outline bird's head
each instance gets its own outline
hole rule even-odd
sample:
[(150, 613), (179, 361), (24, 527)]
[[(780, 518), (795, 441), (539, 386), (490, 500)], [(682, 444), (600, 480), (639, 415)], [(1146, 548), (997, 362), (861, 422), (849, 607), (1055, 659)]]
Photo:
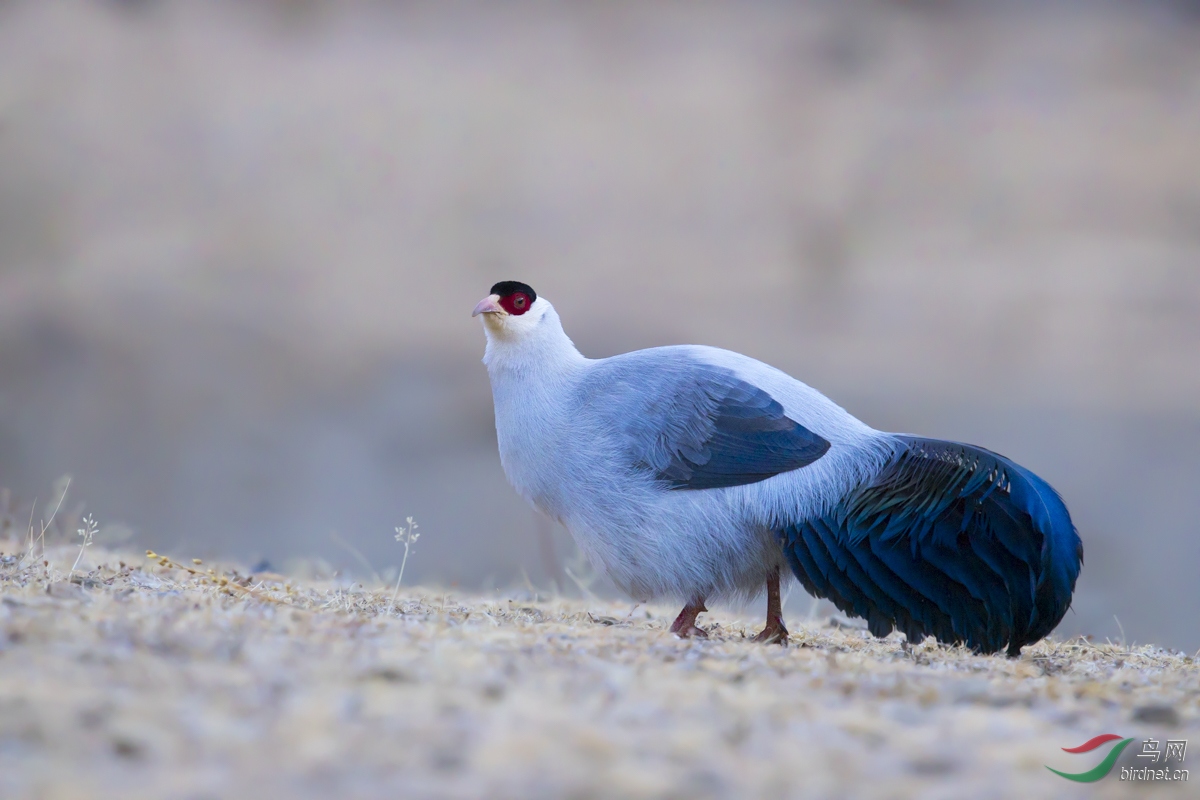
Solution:
[(487, 349), (483, 360), (490, 370), (514, 369), (524, 375), (531, 369), (557, 370), (584, 360), (565, 333), (554, 307), (545, 298), (540, 298), (528, 284), (515, 281), (502, 281), (493, 286), (488, 296), (475, 306), (472, 316), (481, 316), (487, 339)]
[(472, 317), (482, 315), (484, 325), (489, 335), (508, 340), (521, 339), (531, 334), (550, 310), (550, 304), (543, 299), (539, 299), (535, 291), (527, 284), (516, 281), (502, 281), (493, 286), (488, 296), (475, 305)]

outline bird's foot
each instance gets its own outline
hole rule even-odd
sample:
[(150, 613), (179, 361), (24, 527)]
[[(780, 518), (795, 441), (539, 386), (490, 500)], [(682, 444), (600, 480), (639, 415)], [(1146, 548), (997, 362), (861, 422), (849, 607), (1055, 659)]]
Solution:
[(767, 602), (766, 625), (762, 632), (753, 638), (753, 641), (766, 644), (776, 643), (784, 647), (788, 646), (789, 634), (782, 617), (779, 570), (775, 569), (767, 578)]
[(673, 630), (674, 635), (682, 639), (696, 638), (707, 639), (709, 633), (694, 624), (677, 630)]
[(789, 644), (789, 633), (781, 619), (770, 619), (764, 629), (752, 639), (752, 641), (767, 644), (778, 644), (785, 647)]
[(698, 615), (707, 610), (702, 601), (684, 607), (671, 626), (670, 631), (678, 637), (684, 639), (693, 638), (708, 638), (708, 634), (695, 624)]

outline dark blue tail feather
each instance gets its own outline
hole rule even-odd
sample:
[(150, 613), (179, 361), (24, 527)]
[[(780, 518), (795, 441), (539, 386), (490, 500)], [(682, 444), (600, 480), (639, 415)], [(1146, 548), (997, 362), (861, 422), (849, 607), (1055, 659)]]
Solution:
[(896, 455), (874, 480), (856, 489), (825, 516), (786, 527), (780, 533), (791, 569), (811, 594), (829, 599), (843, 612), (865, 618), (873, 634), (885, 635), (897, 627), (912, 641), (928, 635), (990, 653), (1006, 648), (1011, 656), (1050, 633), (1067, 611), (1082, 562), (1082, 545), (1060, 496), (1040, 477), (1000, 455), (970, 445), (899, 435)]

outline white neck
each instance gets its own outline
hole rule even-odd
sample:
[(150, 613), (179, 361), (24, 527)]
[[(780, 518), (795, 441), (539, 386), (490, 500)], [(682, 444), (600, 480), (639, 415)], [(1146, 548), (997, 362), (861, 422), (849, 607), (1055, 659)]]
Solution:
[(560, 514), (561, 503), (558, 497), (560, 448), (556, 444), (568, 419), (564, 404), (572, 385), (584, 371), (589, 361), (580, 354), (563, 330), (558, 315), (547, 301), (539, 297), (524, 315), (483, 314), (487, 345), (483, 361), (487, 366), (493, 395), (500, 457), (506, 474), (518, 492), (537, 507), (557, 518)]

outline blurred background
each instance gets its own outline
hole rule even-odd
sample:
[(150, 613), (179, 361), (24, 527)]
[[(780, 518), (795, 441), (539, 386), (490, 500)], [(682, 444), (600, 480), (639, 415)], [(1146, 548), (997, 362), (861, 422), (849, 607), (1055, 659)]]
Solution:
[(1064, 493), (1085, 542), (1086, 562), (1074, 604), (1059, 632), (1200, 648), (1200, 7), (1195, 2), (983, 2), (868, 0), (813, 2), (474, 3), (367, 0), (0, 0), (0, 478), (7, 515), (48, 517), (63, 475), (74, 476), (63, 514), (94, 513), (108, 537), (184, 557), (225, 556), (277, 565), (317, 559), (346, 574), (390, 574), (403, 553), (392, 532), (411, 514), (421, 528), (404, 580), (464, 587), (561, 584), (575, 552), (567, 534), (539, 521), (507, 485), (498, 462), (480, 326), (469, 311), (497, 279), (523, 279), (555, 303), (580, 350), (595, 357), (648, 346), (694, 341), (760, 357), (817, 387), (874, 427), (979, 443), (1032, 467)]

